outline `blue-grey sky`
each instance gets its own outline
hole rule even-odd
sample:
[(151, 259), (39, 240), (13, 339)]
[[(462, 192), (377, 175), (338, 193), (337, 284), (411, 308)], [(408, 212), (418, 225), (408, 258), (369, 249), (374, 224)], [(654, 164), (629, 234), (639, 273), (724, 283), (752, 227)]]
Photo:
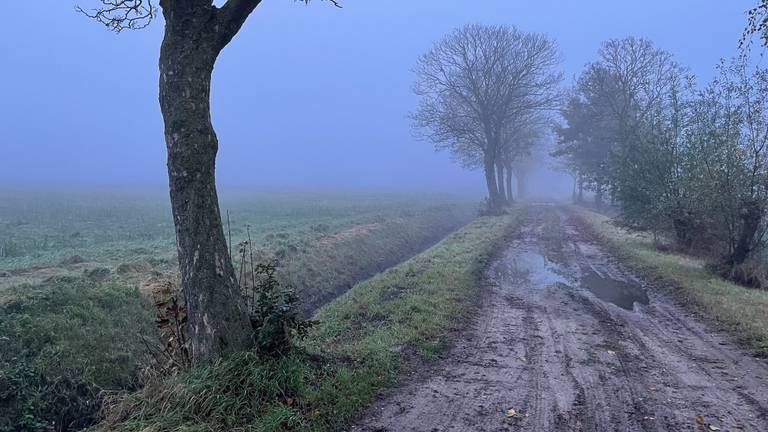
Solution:
[[(218, 61), (214, 75), (212, 112), (220, 143), (217, 177), (221, 185), (333, 188), (339, 186), (482, 191), (481, 175), (463, 171), (444, 154), (435, 154), (430, 144), (413, 139), (406, 116), (417, 103), (410, 89), (414, 62), (434, 41), (453, 28), (468, 23), (511, 24), (528, 31), (546, 32), (560, 43), (564, 58), (563, 69), (569, 83), (584, 64), (593, 59), (602, 40), (630, 35), (648, 37), (694, 71), (703, 82), (711, 77), (717, 59), (734, 55), (747, 10), (755, 0), (646, 0), (642, 1), (490, 0), (343, 0), (344, 8), (339, 10), (322, 1), (306, 5), (288, 0), (264, 0)], [(0, 76), (0, 184), (166, 185), (165, 148), (157, 99), (157, 60), (162, 33), (161, 19), (145, 30), (115, 34), (73, 11), (75, 5), (96, 7), (98, 0), (59, 0), (51, 1), (5, 1), (2, 8), (6, 20), (0, 28), (0, 51), (3, 61)]]

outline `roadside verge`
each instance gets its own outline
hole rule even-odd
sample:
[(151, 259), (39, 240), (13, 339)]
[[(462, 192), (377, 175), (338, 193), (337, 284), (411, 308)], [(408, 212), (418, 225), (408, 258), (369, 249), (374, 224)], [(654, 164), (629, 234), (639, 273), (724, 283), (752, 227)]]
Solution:
[(451, 333), (461, 329), (481, 294), (483, 273), (508, 233), (512, 233), (519, 221), (519, 212), (504, 216), (478, 218), (423, 253), (355, 286), (337, 299), (319, 310), (315, 318), (319, 321), (298, 352), (284, 359), (269, 361), (248, 353), (235, 356), (209, 367), (194, 369), (166, 381), (147, 385), (142, 391), (114, 400), (102, 430), (200, 431), (220, 430), (275, 431), (285, 430), (328, 431), (340, 429), (370, 404), (381, 390), (396, 383), (398, 378), (411, 364), (434, 357), (446, 347)]
[(654, 247), (651, 236), (645, 233), (630, 232), (611, 223), (610, 218), (587, 209), (575, 206), (570, 209), (587, 224), (609, 247), (626, 261), (633, 269), (646, 276), (661, 281), (660, 285), (668, 288), (668, 292), (684, 304), (692, 306), (707, 318), (720, 324), (760, 355), (768, 355), (768, 291), (744, 287), (725, 280), (707, 271), (704, 259), (679, 254), (661, 251)]

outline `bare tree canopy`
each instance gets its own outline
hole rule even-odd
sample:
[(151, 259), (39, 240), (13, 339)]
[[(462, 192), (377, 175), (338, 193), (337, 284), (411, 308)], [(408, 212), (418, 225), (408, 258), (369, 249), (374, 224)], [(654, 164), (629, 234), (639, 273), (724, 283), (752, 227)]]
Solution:
[(532, 113), (555, 110), (560, 98), (558, 87), (562, 77), (554, 68), (561, 62), (557, 44), (543, 34), (526, 33), (509, 26), (468, 25), (453, 31), (420, 58), (415, 71), (418, 76), (413, 90), (421, 99), (418, 109), (411, 116), (416, 133), (435, 144), (437, 150), (449, 150), (464, 166), (473, 167), (483, 164), (491, 209), (498, 209), (502, 204), (496, 170), (505, 146), (514, 134), (514, 124)]
[[(165, 7), (169, 1), (154, 0), (99, 0), (103, 6), (86, 10), (79, 6), (76, 7), (77, 11), (97, 21), (112, 30), (119, 33), (123, 30), (135, 30), (147, 27), (156, 16), (157, 12), (157, 5)], [(230, 0), (221, 8), (225, 23), (234, 15), (240, 16), (244, 20), (259, 4), (262, 0)], [(336, 0), (326, 0), (338, 7), (341, 7), (340, 3)], [(212, 1), (207, 1), (208, 6), (215, 8)], [(312, 0), (293, 0), (308, 3)]]
[(598, 60), (587, 65), (578, 78), (571, 98), (562, 111), (566, 126), (558, 129), (560, 144), (555, 154), (568, 157), (581, 182), (595, 190), (598, 201), (606, 191), (618, 196), (634, 183), (635, 173), (620, 170), (634, 165), (621, 163), (643, 155), (642, 143), (651, 135), (651, 128), (669, 120), (681, 93), (688, 82), (688, 71), (675, 62), (668, 52), (657, 48), (648, 40), (630, 37), (606, 41), (598, 52)]

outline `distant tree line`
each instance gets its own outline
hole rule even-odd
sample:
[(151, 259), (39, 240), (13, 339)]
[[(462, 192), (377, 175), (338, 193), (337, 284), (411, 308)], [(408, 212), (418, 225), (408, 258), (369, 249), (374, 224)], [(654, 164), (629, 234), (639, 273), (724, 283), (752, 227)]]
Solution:
[(768, 204), (768, 70), (751, 64), (746, 50), (729, 62), (722, 61), (717, 67), (716, 77), (703, 88), (697, 87), (689, 70), (675, 61), (673, 56), (644, 39), (627, 38), (604, 42), (598, 53), (598, 59), (584, 68), (561, 111), (564, 124), (557, 128), (558, 142), (555, 153), (578, 181), (577, 199), (581, 199), (583, 189), (591, 190), (599, 207), (608, 198), (621, 209), (622, 221), (673, 239), (678, 249), (714, 256), (719, 270), (730, 277), (752, 285), (763, 285), (762, 267), (759, 256), (765, 245)]
[(513, 202), (512, 175), (518, 176), (518, 187), (525, 172), (522, 162), (550, 125), (550, 115), (559, 106), (561, 95), (559, 88), (562, 77), (556, 68), (561, 60), (556, 42), (541, 34), (524, 32), (510, 26), (467, 25), (450, 33), (419, 59), (415, 72), (417, 76), (414, 91), (421, 98), (418, 108), (411, 116), (415, 132), (435, 145), (437, 150), (448, 150), (466, 169), (483, 169), (488, 195), (487, 212), (499, 213), (507, 203)]

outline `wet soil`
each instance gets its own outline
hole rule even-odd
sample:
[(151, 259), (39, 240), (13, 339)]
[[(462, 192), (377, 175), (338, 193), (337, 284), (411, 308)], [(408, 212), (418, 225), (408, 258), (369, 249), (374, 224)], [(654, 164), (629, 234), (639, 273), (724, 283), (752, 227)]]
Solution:
[[(487, 294), (474, 321), (444, 358), (404, 379), (403, 385), (382, 396), (351, 430), (358, 431), (708, 431), (768, 431), (768, 364), (740, 348), (731, 338), (714, 330), (691, 313), (631, 274), (584, 230), (580, 229), (580, 221), (560, 207), (541, 205), (530, 207), (521, 233), (487, 272)], [(553, 228), (560, 229), (559, 242), (551, 241)]]

